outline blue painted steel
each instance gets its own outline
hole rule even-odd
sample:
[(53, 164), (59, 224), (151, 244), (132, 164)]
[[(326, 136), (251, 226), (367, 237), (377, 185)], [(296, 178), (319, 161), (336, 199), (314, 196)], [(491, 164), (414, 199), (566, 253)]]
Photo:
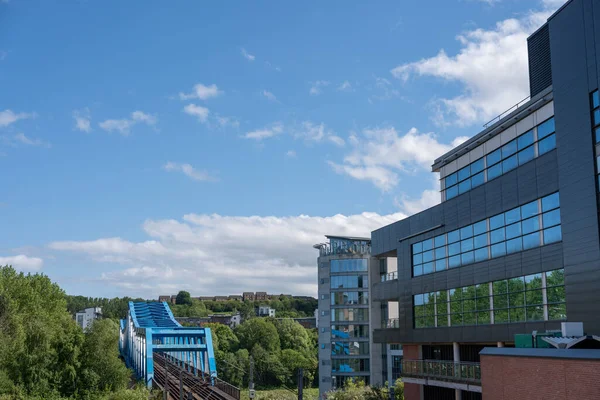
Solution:
[(119, 349), (126, 362), (127, 366), (135, 371), (137, 377), (145, 382), (148, 387), (152, 386), (154, 375), (154, 368), (153, 357), (154, 353), (163, 353), (174, 363), (189, 370), (193, 367), (209, 374), (213, 385), (217, 374), (211, 331), (209, 328), (190, 328), (182, 327), (175, 319), (169, 307), (166, 302), (140, 303), (129, 302), (128, 318), (120, 321)]

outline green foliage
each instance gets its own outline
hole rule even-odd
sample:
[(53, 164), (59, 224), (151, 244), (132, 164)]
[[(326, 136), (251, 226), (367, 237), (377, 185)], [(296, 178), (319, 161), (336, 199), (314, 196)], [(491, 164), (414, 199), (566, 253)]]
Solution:
[(192, 305), (190, 293), (186, 291), (181, 291), (177, 294), (176, 299), (176, 304), (179, 305)]
[(139, 298), (136, 299), (127, 297), (110, 299), (104, 298), (96, 298), (80, 296), (66, 296), (68, 312), (73, 315), (77, 312), (86, 308), (93, 307), (101, 307), (102, 309), (103, 317), (116, 320), (126, 318), (128, 309), (128, 304), (130, 301), (139, 302), (145, 302), (146, 300)]
[(272, 321), (266, 318), (255, 318), (246, 321), (236, 328), (235, 332), (239, 340), (241, 347), (252, 351), (256, 345), (258, 345), (268, 352), (278, 352), (280, 349), (280, 341), (278, 333)]
[(215, 349), (225, 352), (235, 352), (239, 346), (239, 340), (230, 327), (222, 324), (214, 323), (209, 323), (204, 325), (205, 328), (210, 328), (213, 342), (213, 345)]
[(189, 304), (183, 304), (169, 305), (175, 317), (189, 317), (193, 318), (204, 317), (208, 317), (209, 313), (204, 302), (200, 301), (196, 299), (191, 299)]
[[(95, 400), (110, 399), (137, 400), (148, 396), (148, 391), (140, 389), (137, 393), (124, 393), (130, 374), (118, 357), (118, 326), (111, 320), (96, 321), (86, 334), (79, 328), (67, 310), (67, 298), (62, 290), (46, 276), (39, 274), (34, 275), (18, 273), (11, 267), (0, 267), (0, 399), (71, 399), (75, 398)], [(80, 300), (86, 298), (71, 298), (71, 306), (81, 308)]]
[[(366, 386), (362, 380), (354, 381), (349, 378), (343, 389), (340, 389), (327, 393), (327, 400), (388, 400), (390, 395), (387, 384), (383, 387), (374, 387)], [(394, 400), (404, 400), (404, 385), (400, 378), (394, 383)]]

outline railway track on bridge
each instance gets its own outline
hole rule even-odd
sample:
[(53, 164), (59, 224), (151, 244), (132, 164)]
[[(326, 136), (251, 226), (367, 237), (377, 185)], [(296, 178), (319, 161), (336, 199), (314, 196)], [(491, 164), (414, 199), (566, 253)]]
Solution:
[(192, 399), (197, 400), (240, 400), (240, 390), (235, 387), (217, 379), (214, 387), (210, 383), (210, 377), (206, 376), (198, 376), (170, 361), (163, 354), (154, 354), (154, 379), (153, 384), (158, 388), (169, 392), (168, 399), (179, 400), (181, 393), (183, 399), (188, 400)]

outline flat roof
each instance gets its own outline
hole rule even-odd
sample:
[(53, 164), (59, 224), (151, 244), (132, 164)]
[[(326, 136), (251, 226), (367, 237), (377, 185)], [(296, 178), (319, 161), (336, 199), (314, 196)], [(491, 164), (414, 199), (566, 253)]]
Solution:
[(503, 117), (498, 121), (469, 139), (465, 142), (446, 153), (435, 160), (432, 166), (432, 172), (439, 172), (441, 167), (456, 159), (482, 144), (494, 136), (500, 133), (534, 111), (542, 107), (553, 99), (552, 85), (551, 85), (525, 103)]
[(345, 236), (329, 235), (325, 235), (326, 238), (331, 239), (333, 238), (351, 240), (370, 241), (371, 241), (371, 238), (369, 237), (357, 237)]
[(498, 356), (521, 357), (550, 358), (575, 359), (596, 360), (600, 360), (600, 350), (594, 349), (567, 349), (545, 348), (518, 348), (496, 347), (486, 347), (478, 354), (486, 356)]

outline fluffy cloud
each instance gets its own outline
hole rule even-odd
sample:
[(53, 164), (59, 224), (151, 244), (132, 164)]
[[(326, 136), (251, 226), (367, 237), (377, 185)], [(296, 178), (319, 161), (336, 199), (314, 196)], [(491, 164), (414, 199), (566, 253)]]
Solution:
[(217, 124), (222, 128), (230, 126), (234, 128), (238, 128), (240, 124), (238, 120), (234, 117), (225, 117), (216, 115)]
[(277, 101), (277, 99), (275, 95), (273, 93), (266, 90), (263, 90), (262, 95), (266, 98), (271, 101)]
[(398, 172), (409, 172), (418, 168), (428, 170), (435, 159), (467, 139), (463, 137), (456, 138), (451, 144), (444, 144), (439, 142), (433, 133), (421, 133), (415, 128), (410, 129), (406, 134), (401, 135), (392, 127), (363, 130), (361, 138), (355, 135), (351, 136), (350, 141), (353, 147), (352, 151), (344, 157), (343, 163), (328, 162), (335, 172), (348, 175), (356, 179), (370, 181), (383, 191), (389, 191), (398, 184)]
[(14, 143), (16, 144), (20, 144), (30, 146), (40, 146), (49, 148), (51, 147), (50, 143), (48, 143), (40, 139), (36, 139), (28, 137), (23, 133), (19, 133), (14, 136)]
[(37, 271), (41, 269), (43, 265), (43, 261), (41, 258), (33, 257), (29, 257), (25, 255), (22, 254), (14, 256), (8, 256), (4, 257), (0, 256), (0, 266), (11, 265), (17, 270), (28, 271)]
[(241, 52), (242, 56), (247, 59), (247, 60), (252, 62), (253, 61), (255, 60), (255, 56), (249, 53), (243, 48), (242, 47)]
[(90, 112), (88, 108), (81, 110), (75, 110), (73, 113), (73, 117), (75, 121), (75, 129), (84, 132), (89, 133), (91, 130), (91, 121)]
[(147, 220), (142, 227), (149, 240), (134, 242), (121, 238), (105, 238), (89, 241), (65, 241), (50, 243), (49, 247), (54, 250), (82, 253), (101, 263), (117, 263), (124, 267), (117, 272), (105, 273), (100, 277), (105, 283), (123, 288), (123, 294), (134, 296), (156, 297), (160, 291), (171, 293), (180, 290), (188, 290), (194, 295), (234, 294), (244, 291), (264, 290), (270, 292), (316, 295), (316, 264), (317, 252), (311, 245), (325, 241), (324, 234), (333, 234), (357, 236), (370, 236), (371, 231), (406, 217), (400, 213), (380, 215), (373, 212), (347, 216), (343, 215), (320, 217), (302, 215), (285, 217), (265, 216), (254, 216), (246, 217), (199, 214), (187, 214), (180, 220)]
[(190, 165), (191, 164), (183, 163), (167, 162), (163, 167), (164, 170), (171, 172), (180, 172), (192, 179), (198, 181), (211, 181), (216, 179), (213, 177), (206, 171), (197, 170)]
[(187, 105), (183, 108), (184, 112), (189, 115), (196, 117), (199, 121), (203, 123), (206, 122), (209, 114), (209, 109), (205, 107), (196, 105), (192, 103)]
[(309, 91), (310, 96), (311, 95), (318, 95), (322, 93), (322, 88), (327, 86), (331, 83), (328, 81), (323, 80), (319, 80), (315, 82), (314, 82), (311, 87)]
[(551, 12), (550, 8), (555, 9), (559, 1), (544, 0), (544, 10), (530, 13), (520, 19), (511, 18), (499, 22), (490, 30), (480, 28), (465, 32), (457, 37), (461, 47), (456, 55), (448, 55), (442, 48), (436, 56), (400, 65), (391, 70), (393, 76), (406, 82), (413, 76), (432, 76), (446, 81), (459, 82), (463, 88), (462, 93), (454, 97), (437, 99), (433, 101), (435, 113), (434, 122), (443, 125), (455, 124), (461, 126), (465, 126), (488, 121), (527, 96), (529, 91), (528, 78), (527, 37), (544, 23)]
[(276, 123), (264, 128), (248, 132), (244, 136), (244, 138), (249, 139), (257, 140), (258, 141), (278, 135), (283, 133), (283, 126), (280, 122), (276, 122)]
[(129, 119), (110, 119), (99, 123), (99, 127), (104, 130), (108, 132), (116, 131), (125, 136), (129, 135), (130, 131), (133, 126), (138, 124), (143, 123), (150, 126), (154, 126), (157, 122), (157, 118), (151, 114), (147, 114), (141, 111), (134, 111), (131, 115)]
[(202, 100), (206, 100), (210, 98), (215, 97), (223, 93), (219, 90), (216, 84), (213, 84), (209, 86), (206, 86), (198, 82), (193, 88), (192, 93), (179, 93), (180, 100), (198, 99)]
[(345, 81), (337, 87), (337, 90), (340, 91), (352, 91), (353, 89), (351, 83), (347, 80)]
[(408, 215), (412, 215), (439, 204), (441, 202), (439, 175), (434, 173), (433, 188), (429, 189), (423, 191), (420, 196), (416, 198), (403, 194), (398, 198), (397, 196), (394, 200), (395, 205), (403, 212)]
[(9, 109), (4, 110), (0, 112), (0, 127), (5, 127), (23, 119), (33, 118), (37, 115), (34, 113), (25, 113), (23, 112), (19, 113), (15, 113)]

